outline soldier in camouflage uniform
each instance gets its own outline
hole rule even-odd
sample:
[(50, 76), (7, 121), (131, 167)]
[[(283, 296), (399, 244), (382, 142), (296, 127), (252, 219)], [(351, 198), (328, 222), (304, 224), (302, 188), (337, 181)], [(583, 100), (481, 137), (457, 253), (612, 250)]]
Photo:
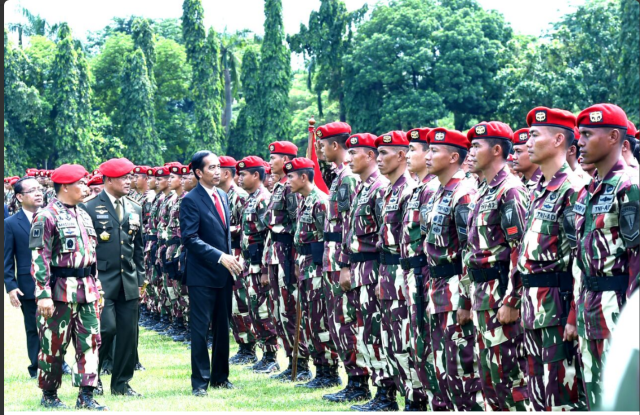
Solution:
[[(522, 283), (522, 288), (516, 291), (510, 286), (508, 295), (521, 299), (522, 324), (525, 330), (525, 347), (528, 358), (528, 384), (529, 398), (535, 411), (564, 410), (586, 410), (586, 399), (582, 383), (582, 376), (577, 356), (578, 342), (574, 339), (568, 341), (568, 336), (575, 333), (575, 310), (572, 306), (573, 300), (572, 250), (575, 246), (575, 226), (573, 206), (580, 188), (580, 181), (572, 172), (566, 160), (566, 151), (573, 141), (574, 115), (566, 111), (539, 107), (529, 113), (527, 120), (531, 132), (524, 143), (530, 152), (531, 161), (540, 165), (544, 174), (537, 187), (530, 195), (530, 207), (525, 232), (521, 243), (517, 267)], [(523, 142), (515, 133), (514, 142)]]
[[(385, 350), (382, 344), (380, 303), (374, 291), (378, 283), (380, 270), (378, 244), (380, 238), (381, 220), (380, 210), (376, 210), (377, 200), (381, 199), (389, 181), (383, 177), (378, 169), (376, 160), (378, 153), (375, 144), (376, 136), (367, 133), (354, 135), (347, 140), (351, 170), (362, 179), (357, 187), (349, 215), (343, 226), (343, 256), (348, 254), (348, 262), (340, 262), (341, 271), (340, 284), (344, 292), (343, 297), (342, 312), (345, 317), (345, 323), (352, 323), (357, 334), (357, 345), (359, 354), (363, 356), (366, 365), (378, 390), (374, 399), (362, 405), (356, 405), (351, 408), (360, 411), (387, 409), (397, 410), (397, 404), (390, 396), (395, 394), (395, 384), (390, 372)], [(363, 400), (372, 398), (367, 381), (353, 386), (354, 399)]]
[[(268, 276), (271, 287), (270, 297), (273, 315), (276, 321), (276, 328), (285, 350), (290, 366), (274, 378), (281, 380), (289, 380), (291, 376), (293, 350), (296, 332), (296, 314), (299, 284), (295, 275), (295, 271), (293, 247), (293, 236), (295, 232), (297, 210), (301, 202), (301, 195), (292, 193), (286, 177), (283, 171), (284, 164), (297, 156), (297, 147), (289, 142), (282, 141), (270, 144), (270, 166), (276, 180), (272, 197), (265, 215), (265, 222), (270, 231), (266, 239), (263, 262), (268, 267)], [(311, 381), (312, 375), (308, 368), (309, 354), (304, 332), (300, 336), (299, 348), (298, 373), (296, 381)]]
[[(249, 282), (245, 279), (246, 275), (240, 274), (234, 278), (231, 322), (234, 338), (240, 349), (238, 353), (229, 360), (231, 365), (255, 364), (257, 360), (255, 351), (256, 343), (250, 312), (250, 298), (248, 292)], [(221, 174), (220, 189), (227, 193), (229, 198), (230, 218), (230, 227), (233, 255), (240, 264), (244, 266), (241, 246), (242, 230), (242, 214), (249, 194), (235, 184), (234, 179), (236, 172), (237, 161), (231, 157), (220, 156)]]
[(469, 206), (476, 198), (476, 187), (473, 179), (467, 179), (461, 168), (469, 146), (467, 138), (458, 131), (435, 128), (428, 133), (430, 149), (426, 156), (427, 170), (438, 177), (439, 186), (426, 205), (421, 206), (421, 221), (425, 227), (425, 250), (429, 264), (429, 277), (427, 294), (429, 298), (428, 309), (430, 316), (431, 332), (435, 366), (445, 408), (461, 411), (484, 410), (484, 405), (478, 368), (474, 350), (476, 343), (474, 328), (469, 311), (471, 307), (469, 297), (462, 284), (464, 275), (462, 257), (466, 244), (466, 235)]
[(609, 350), (611, 333), (615, 328), (618, 317), (628, 298), (637, 289), (640, 276), (640, 231), (637, 226), (640, 221), (640, 194), (637, 183), (637, 172), (625, 165), (620, 156), (627, 124), (626, 115), (622, 109), (612, 104), (598, 104), (582, 111), (577, 118), (580, 135), (579, 145), (585, 162), (595, 164), (597, 171), (590, 185), (582, 190), (574, 207), (577, 233), (576, 276), (575, 292), (577, 311), (577, 327), (588, 403), (591, 410), (600, 408), (602, 396), (601, 374)]
[(242, 187), (248, 194), (244, 209), (242, 211), (242, 223), (241, 247), (244, 259), (244, 270), (243, 277), (248, 285), (248, 293), (250, 300), (250, 316), (256, 340), (263, 352), (263, 358), (250, 368), (254, 371), (267, 374), (279, 369), (276, 356), (278, 350), (277, 333), (272, 309), (269, 305), (269, 298), (270, 284), (262, 278), (267, 272), (267, 267), (263, 260), (263, 252), (268, 230), (265, 217), (269, 201), (270, 195), (262, 183), (266, 173), (263, 160), (258, 157), (251, 156), (245, 158), (236, 165)]
[(56, 194), (53, 186), (53, 182), (51, 181), (52, 171), (44, 171), (43, 178), (43, 182), (45, 190), (44, 197), (44, 205), (47, 205), (56, 198)]
[(156, 191), (156, 181), (154, 175), (154, 169), (146, 166), (140, 166), (140, 170), (136, 174), (137, 180), (146, 182), (148, 190), (143, 193), (143, 198), (140, 202), (142, 206), (143, 239), (145, 246), (145, 281), (146, 289), (142, 294), (142, 302), (144, 311), (142, 315), (143, 320), (140, 327), (149, 328), (155, 325), (159, 322), (159, 318), (155, 313), (151, 306), (152, 298), (152, 290), (150, 286), (149, 273), (150, 266), (149, 261), (150, 254), (148, 250), (151, 242), (149, 238), (151, 211), (157, 196)]
[(463, 283), (464, 291), (470, 295), (479, 351), (477, 356), (486, 402), (494, 411), (525, 410), (528, 404), (528, 394), (526, 378), (526, 359), (524, 354), (523, 331), (519, 314), (520, 299), (515, 290), (519, 290), (520, 282), (512, 283), (517, 276), (517, 258), (520, 241), (523, 234), (529, 193), (522, 181), (510, 173), (505, 163), (514, 136), (510, 126), (500, 122), (484, 122), (469, 130), (467, 136), (472, 144), (470, 153), (474, 162), (473, 171), (482, 173), (485, 181), (479, 190), (477, 201), (470, 207), (471, 216), (468, 228), (467, 249), (464, 260), (467, 270)]
[(338, 353), (329, 331), (329, 324), (323, 277), (324, 230), (329, 198), (314, 185), (314, 163), (306, 158), (297, 158), (285, 164), (284, 171), (288, 177), (292, 192), (304, 197), (297, 214), (297, 223), (294, 241), (296, 248), (296, 272), (300, 286), (301, 319), (308, 341), (310, 355), (316, 368), (316, 377), (307, 383), (295, 386), (311, 389), (328, 388), (341, 385), (341, 380), (338, 374)]
[(522, 180), (530, 195), (537, 188), (537, 184), (542, 176), (542, 172), (540, 168), (537, 164), (531, 162), (526, 144), (529, 137), (529, 128), (524, 128), (516, 131), (513, 135), (513, 156), (514, 162), (513, 171), (522, 175)]
[(77, 165), (63, 165), (55, 171), (52, 178), (56, 186), (58, 197), (36, 215), (31, 229), (29, 245), (33, 252), (32, 275), (36, 283), (36, 300), (38, 304), (37, 324), (41, 345), (39, 356), (39, 387), (44, 391), (41, 405), (47, 408), (68, 409), (56, 396), (61, 384), (63, 360), (69, 343), (73, 340), (76, 353), (76, 363), (73, 368), (72, 381), (74, 386), (81, 388), (76, 405), (77, 409), (107, 410), (93, 399), (93, 392), (98, 382), (98, 373), (100, 338), (100, 314), (101, 286), (96, 274), (96, 253), (97, 237), (90, 216), (76, 206), (82, 202), (86, 184), (86, 169)]
[(425, 160), (426, 154), (429, 150), (427, 136), (431, 129), (427, 128), (412, 129), (406, 134), (410, 143), (407, 166), (410, 172), (416, 175), (420, 181), (406, 204), (403, 222), (402, 236), (400, 240), (401, 264), (405, 274), (405, 283), (406, 299), (409, 308), (411, 344), (410, 351), (414, 364), (415, 375), (423, 386), (428, 399), (423, 404), (413, 406), (427, 406), (430, 402), (432, 410), (439, 411), (453, 408), (447, 405), (447, 399), (442, 396), (437, 382), (429, 319), (426, 311), (429, 303), (428, 289), (429, 269), (427, 258), (424, 249), (424, 233), (426, 229), (426, 223), (421, 225), (420, 214), (421, 206), (426, 205), (439, 186), (436, 176), (428, 173)]

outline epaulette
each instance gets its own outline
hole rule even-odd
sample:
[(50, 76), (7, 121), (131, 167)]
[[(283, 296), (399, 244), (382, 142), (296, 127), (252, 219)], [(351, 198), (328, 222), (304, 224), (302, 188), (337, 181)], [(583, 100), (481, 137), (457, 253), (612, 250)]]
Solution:
[(125, 196), (126, 199), (133, 203), (133, 204), (139, 206), (137, 207), (142, 207), (142, 205), (137, 201), (128, 196)]

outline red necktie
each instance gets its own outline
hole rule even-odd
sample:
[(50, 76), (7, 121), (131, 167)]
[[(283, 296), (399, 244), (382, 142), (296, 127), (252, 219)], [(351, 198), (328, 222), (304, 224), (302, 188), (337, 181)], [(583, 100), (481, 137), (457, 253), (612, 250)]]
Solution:
[(216, 208), (218, 212), (224, 226), (226, 226), (224, 210), (223, 211), (222, 205), (219, 199), (219, 196), (216, 191), (212, 194), (214, 199)]

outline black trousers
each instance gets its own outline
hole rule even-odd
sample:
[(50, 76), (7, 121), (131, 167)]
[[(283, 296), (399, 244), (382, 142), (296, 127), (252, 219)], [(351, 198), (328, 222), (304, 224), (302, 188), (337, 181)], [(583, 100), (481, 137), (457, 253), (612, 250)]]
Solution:
[[(192, 342), (191, 358), (192, 362), (192, 389), (207, 389), (210, 384), (218, 384), (229, 380), (229, 317), (231, 313), (232, 287), (229, 283), (226, 288), (218, 289), (199, 287), (189, 287), (190, 304), (191, 308), (190, 323)], [(207, 343), (208, 333), (210, 325), (212, 325), (213, 337), (213, 343), (211, 361), (209, 357)]]
[(101, 332), (102, 342), (99, 353), (100, 357), (99, 374), (105, 360), (109, 356), (116, 334), (115, 351), (113, 358), (113, 366), (111, 384), (111, 392), (120, 394), (126, 392), (128, 383), (132, 380), (136, 363), (138, 319), (138, 299), (127, 301), (122, 291), (117, 300), (105, 299), (105, 305), (101, 317)]
[(20, 299), (22, 313), (23, 313), (24, 324), (26, 332), (27, 347), (27, 351), (30, 363), (28, 370), (31, 377), (37, 376), (38, 362), (38, 356), (40, 349), (40, 343), (36, 324), (37, 304), (34, 299)]

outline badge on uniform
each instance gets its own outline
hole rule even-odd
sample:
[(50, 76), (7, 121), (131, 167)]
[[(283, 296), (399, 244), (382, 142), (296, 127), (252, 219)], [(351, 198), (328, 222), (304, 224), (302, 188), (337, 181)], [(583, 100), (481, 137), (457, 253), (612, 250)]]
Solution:
[(111, 235), (105, 231), (106, 232), (101, 233), (100, 236), (101, 240), (106, 242), (110, 240), (110, 237)]
[(66, 251), (68, 252), (75, 251), (76, 249), (76, 239), (74, 238), (68, 238), (70, 239), (66, 239), (64, 246)]
[(97, 216), (96, 214), (96, 219), (99, 220), (109, 219), (109, 215), (99, 214)]
[(101, 214), (99, 215), (104, 215), (108, 213), (108, 211), (103, 209), (96, 209), (96, 213)]

